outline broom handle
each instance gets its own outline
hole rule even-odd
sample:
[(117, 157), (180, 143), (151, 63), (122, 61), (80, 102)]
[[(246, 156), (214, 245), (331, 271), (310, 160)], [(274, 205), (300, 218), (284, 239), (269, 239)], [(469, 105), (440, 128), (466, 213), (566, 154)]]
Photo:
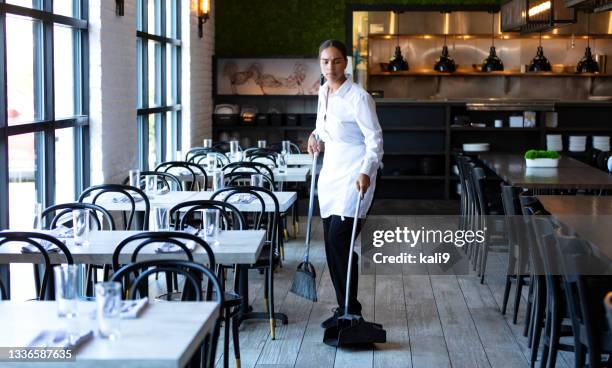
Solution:
[(361, 192), (358, 192), (357, 197), (357, 202), (355, 210), (354, 219), (352, 230), (350, 247), (347, 271), (347, 277), (345, 299), (345, 304), (344, 315), (348, 315), (349, 301), (349, 296), (351, 281), (352, 262), (353, 256), (354, 246), (356, 234), (358, 220), (359, 210), (361, 202)]
[(311, 178), (309, 200), (308, 217), (307, 221), (306, 240), (307, 249), (304, 258), (304, 262), (308, 262), (309, 258), (309, 254), (311, 237), (311, 225), (314, 209), (314, 196), (316, 181), (316, 168), (317, 164), (318, 152), (315, 152), (312, 159)]

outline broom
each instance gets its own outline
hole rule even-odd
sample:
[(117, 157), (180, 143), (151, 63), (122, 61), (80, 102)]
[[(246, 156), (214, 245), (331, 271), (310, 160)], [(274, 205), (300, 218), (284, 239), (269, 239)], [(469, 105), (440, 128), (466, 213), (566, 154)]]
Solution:
[(312, 217), (314, 209), (314, 197), (316, 174), (316, 167), (318, 155), (316, 151), (313, 156), (311, 175), (310, 193), (306, 235), (306, 252), (303, 261), (298, 265), (290, 291), (295, 294), (309, 300), (317, 302), (316, 285), (316, 272), (314, 266), (309, 261), (310, 239)]

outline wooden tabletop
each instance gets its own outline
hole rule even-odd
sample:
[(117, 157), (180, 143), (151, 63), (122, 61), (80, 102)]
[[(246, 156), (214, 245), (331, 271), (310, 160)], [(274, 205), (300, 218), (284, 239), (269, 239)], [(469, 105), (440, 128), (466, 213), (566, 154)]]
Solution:
[[(245, 230), (241, 231), (221, 231), (219, 237), (219, 244), (211, 246), (217, 263), (226, 264), (251, 264), (256, 262), (263, 246), (265, 238), (265, 230)], [(89, 237), (90, 244), (85, 246), (74, 246), (72, 239), (64, 239), (76, 263), (83, 264), (112, 264), (112, 255), (116, 246), (125, 238), (139, 233), (142, 231), (92, 231)], [(0, 264), (42, 262), (42, 257), (40, 253), (21, 253), (23, 243), (11, 242), (0, 247)], [(155, 250), (159, 244), (152, 244), (140, 250), (138, 260), (187, 258), (182, 254), (178, 253), (156, 253)], [(133, 250), (141, 241), (136, 241), (125, 247), (119, 258), (119, 263), (126, 264), (131, 262), (130, 258)], [(193, 252), (194, 262), (205, 263), (209, 260), (202, 248), (198, 248)], [(50, 253), (51, 262), (58, 263), (66, 262), (64, 256), (60, 253)]]
[(559, 221), (571, 228), (582, 238), (590, 242), (604, 255), (610, 260), (612, 260), (612, 243), (610, 240), (610, 230), (612, 227), (612, 197), (604, 196), (552, 196), (541, 195), (536, 196), (548, 212)]
[[(47, 366), (56, 366), (96, 368), (103, 367), (115, 368), (119, 367), (130, 368), (183, 368), (208, 333), (212, 331), (215, 321), (219, 314), (218, 304), (214, 302), (174, 302), (170, 303), (150, 303), (141, 313), (138, 319), (124, 319), (120, 321), (120, 338), (114, 341), (107, 340), (96, 337), (86, 342), (72, 353), (76, 356), (75, 361), (59, 363), (21, 362), (10, 363), (4, 362), (0, 365), (23, 368)], [(25, 347), (43, 329), (63, 329), (66, 323), (57, 317), (57, 302), (35, 301), (24, 302), (0, 301), (0, 324), (6, 333), (0, 334), (0, 347)], [(96, 330), (97, 322), (89, 317), (91, 311), (95, 310), (95, 302), (79, 302), (78, 307), (79, 316), (76, 320), (79, 330)]]
[(564, 156), (561, 157), (557, 168), (527, 168), (525, 161), (524, 156), (520, 154), (506, 154), (484, 153), (478, 156), (486, 165), (507, 183), (516, 186), (532, 189), (612, 189), (612, 175), (590, 166), (572, 158)]

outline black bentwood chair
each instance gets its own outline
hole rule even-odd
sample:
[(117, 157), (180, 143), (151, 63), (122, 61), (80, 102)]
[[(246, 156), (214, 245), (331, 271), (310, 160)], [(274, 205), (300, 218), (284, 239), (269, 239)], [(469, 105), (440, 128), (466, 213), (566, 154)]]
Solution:
[[(66, 203), (54, 205), (47, 208), (43, 211), (41, 216), (43, 224), (49, 223), (48, 229), (52, 229), (68, 224), (73, 228), (72, 219), (72, 211), (80, 209), (89, 210), (90, 224), (94, 224), (93, 228), (97, 230), (116, 230), (114, 219), (111, 214), (107, 210), (100, 206), (89, 203), (73, 202), (75, 203)], [(97, 270), (103, 267), (89, 264), (86, 268), (86, 295), (93, 296), (93, 285), (98, 282), (97, 274)], [(35, 265), (35, 280), (39, 280), (39, 268)], [(109, 270), (108, 266), (104, 270), (104, 277), (106, 280)], [(50, 222), (46, 221), (49, 218), (51, 218)], [(38, 282), (36, 282), (38, 288)]]
[[(74, 264), (73, 258), (69, 250), (63, 242), (56, 238), (47, 234), (34, 232), (0, 231), (0, 246), (10, 242), (20, 242), (25, 243), (35, 248), (37, 253), (39, 252), (43, 258), (44, 274), (40, 282), (40, 286), (37, 293), (37, 300), (54, 300), (55, 296), (52, 290), (54, 290), (54, 285), (48, 285), (52, 279), (52, 270), (53, 264), (50, 257), (51, 251), (47, 250), (50, 244), (56, 247), (57, 251), (63, 253), (65, 260), (67, 264)], [(7, 299), (7, 290), (8, 285), (4, 285), (0, 282), (1, 295), (3, 300)]]
[[(97, 205), (102, 195), (113, 194), (113, 201), (123, 202), (129, 205), (129, 210), (124, 211), (120, 211), (123, 219), (123, 230), (129, 230), (133, 229), (134, 218), (136, 213), (136, 203), (143, 200), (145, 208), (143, 216), (141, 226), (134, 226), (134, 228), (148, 231), (150, 207), (150, 202), (147, 196), (141, 189), (127, 185), (115, 184), (104, 184), (90, 187), (85, 190), (79, 197), (78, 202), (83, 203), (87, 197), (92, 197), (90, 202)], [(103, 205), (99, 204), (100, 206), (104, 207)]]
[[(154, 171), (159, 172), (171, 173), (176, 176), (180, 175), (183, 173), (189, 177), (190, 186), (188, 188), (189, 191), (200, 190), (206, 190), (208, 183), (208, 179), (207, 174), (203, 167), (193, 162), (177, 161), (169, 161), (158, 164)], [(199, 187), (200, 183), (199, 178), (201, 177), (203, 181), (203, 187)]]
[[(275, 320), (278, 319), (284, 324), (288, 324), (288, 320), (286, 314), (274, 312), (274, 270), (281, 265), (280, 249), (280, 222), (279, 203), (274, 193), (261, 187), (243, 186), (245, 187), (230, 187), (221, 189), (211, 195), (211, 200), (221, 196), (222, 193), (227, 193), (223, 201), (228, 202), (235, 196), (239, 198), (242, 195), (249, 195), (259, 202), (260, 208), (259, 215), (255, 217), (253, 229), (259, 229), (264, 224), (267, 234), (267, 239), (261, 252), (260, 257), (256, 263), (245, 267), (240, 273), (248, 272), (248, 269), (254, 269), (263, 270), (267, 281), (264, 285), (264, 300), (268, 313), (246, 312), (242, 313), (241, 320), (252, 319), (269, 319), (272, 340), (275, 340), (275, 328), (276, 324)], [(265, 214), (265, 197), (268, 197), (274, 204), (274, 211), (268, 216), (268, 220), (265, 224), (260, 220)]]
[[(219, 305), (223, 304), (223, 293), (219, 281), (212, 270), (198, 263), (185, 260), (151, 260), (127, 265), (116, 271), (111, 280), (112, 281), (122, 282), (133, 277), (133, 281), (128, 284), (123, 284), (127, 294), (127, 299), (134, 299), (145, 296), (141, 292), (149, 281), (149, 277), (161, 273), (177, 273), (184, 277), (185, 281), (182, 301), (217, 301)], [(201, 346), (188, 363), (187, 367), (214, 367), (217, 343), (220, 332), (220, 318), (216, 318), (212, 333), (206, 336)], [(203, 284), (207, 285), (203, 293), (202, 289)]]
[[(240, 366), (239, 328), (240, 320), (240, 307), (243, 301), (239, 291), (240, 268), (236, 265), (223, 265), (219, 264), (219, 277), (222, 288), (225, 292), (224, 294), (223, 313), (222, 317), (224, 322), (224, 367), (229, 366), (229, 347), (230, 325), (234, 346), (234, 351), (236, 366)], [(221, 226), (223, 230), (241, 230), (246, 229), (246, 222), (243, 215), (236, 207), (231, 204), (224, 202), (212, 200), (195, 200), (180, 203), (170, 209), (169, 215), (173, 222), (175, 230), (184, 230), (187, 226), (198, 227), (202, 222), (201, 211), (209, 209), (219, 211), (220, 215)], [(234, 278), (233, 291), (229, 292), (226, 291), (226, 272), (228, 268), (234, 268)]]

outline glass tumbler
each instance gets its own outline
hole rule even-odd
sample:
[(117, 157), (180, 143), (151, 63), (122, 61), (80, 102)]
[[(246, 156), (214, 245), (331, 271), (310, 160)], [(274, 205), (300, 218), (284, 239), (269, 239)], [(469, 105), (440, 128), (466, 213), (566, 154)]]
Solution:
[(121, 297), (121, 284), (118, 282), (100, 282), (95, 285), (96, 307), (96, 313), (98, 328), (98, 334), (101, 338), (115, 340), (120, 337), (120, 322), (121, 306), (122, 302)]
[(90, 217), (88, 209), (76, 209), (72, 211), (73, 229), (73, 236), (75, 245), (89, 245), (89, 234), (90, 228), (89, 219)]
[(267, 146), (267, 141), (265, 140), (258, 140), (257, 143), (258, 148), (266, 148)]
[(55, 297), (58, 309), (57, 310), (58, 316), (61, 318), (75, 318), (77, 314), (78, 267), (78, 265), (63, 264), (54, 267), (55, 279)]
[(220, 214), (219, 210), (213, 209), (203, 209), (203, 220), (204, 240), (210, 245), (218, 245), (218, 238), (220, 230)]
[(213, 140), (211, 139), (204, 139), (203, 142), (203, 148), (212, 148), (213, 142)]
[(140, 188), (140, 170), (136, 169), (132, 170), (129, 170), (129, 185), (133, 187)]

